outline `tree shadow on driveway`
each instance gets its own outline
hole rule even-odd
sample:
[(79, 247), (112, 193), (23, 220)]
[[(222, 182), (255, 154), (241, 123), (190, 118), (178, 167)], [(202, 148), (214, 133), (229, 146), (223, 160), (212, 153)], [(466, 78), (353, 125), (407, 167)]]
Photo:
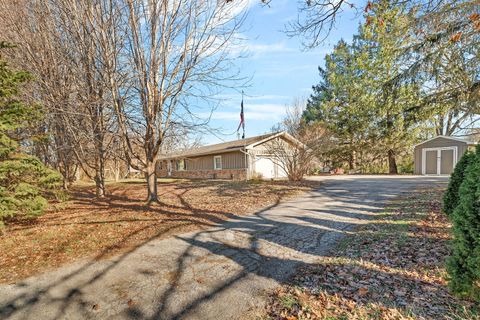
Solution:
[[(362, 192), (355, 196), (356, 190), (345, 184), (329, 190), (325, 189), (300, 198), (273, 206), (250, 216), (236, 217), (212, 229), (161, 240), (153, 239), (107, 262), (89, 262), (71, 270), (59, 270), (53, 278), (46, 275), (29, 279), (23, 283), (9, 288), (8, 293), (0, 293), (0, 318), (36, 318), (49, 319), (80, 318), (109, 318), (114, 317), (138, 319), (215, 318), (233, 318), (262, 296), (265, 290), (288, 279), (297, 267), (314, 264), (320, 258), (329, 254), (336, 241), (360, 223), (369, 223), (380, 210), (382, 201), (393, 197), (396, 193), (386, 189), (373, 195)], [(121, 281), (127, 281), (125, 295), (119, 294), (115, 290)], [(350, 191), (335, 196), (339, 189)]]

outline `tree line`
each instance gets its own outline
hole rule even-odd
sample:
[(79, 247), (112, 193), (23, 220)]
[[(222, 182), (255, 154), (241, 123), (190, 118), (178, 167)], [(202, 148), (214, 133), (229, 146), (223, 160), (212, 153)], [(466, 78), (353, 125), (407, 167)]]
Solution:
[(201, 105), (213, 106), (212, 98), (223, 88), (230, 86), (242, 79), (233, 64), (235, 57), (231, 48), (239, 43), (239, 29), (245, 18), (246, 0), (233, 3), (212, 0), (202, 1), (118, 0), (71, 1), (67, 0), (0, 0), (0, 28), (3, 40), (15, 46), (2, 49), (2, 57), (13, 69), (26, 71), (31, 76), (27, 85), (23, 85), (18, 98), (26, 104), (37, 106), (37, 112), (43, 115), (19, 143), (24, 150), (61, 173), (65, 189), (75, 180), (75, 176), (80, 170), (95, 182), (97, 197), (105, 196), (105, 179), (107, 163), (123, 163), (146, 176), (148, 189), (147, 202), (158, 202), (155, 165), (160, 154), (179, 144), (185, 144), (189, 135), (208, 121), (198, 115), (210, 110), (199, 110)]
[(341, 40), (336, 44), (332, 53), (326, 56), (325, 66), (319, 68), (321, 82), (313, 87), (313, 93), (308, 101), (303, 117), (306, 123), (316, 122), (322, 124), (330, 133), (335, 144), (323, 155), (334, 166), (341, 166), (345, 163), (350, 171), (399, 173), (412, 170), (411, 148), (414, 143), (433, 135), (467, 135), (479, 133), (480, 113), (480, 17), (478, 4), (473, 1), (439, 2), (434, 11), (426, 10), (422, 4), (411, 1), (380, 0), (367, 3), (363, 13), (363, 20), (351, 42)]

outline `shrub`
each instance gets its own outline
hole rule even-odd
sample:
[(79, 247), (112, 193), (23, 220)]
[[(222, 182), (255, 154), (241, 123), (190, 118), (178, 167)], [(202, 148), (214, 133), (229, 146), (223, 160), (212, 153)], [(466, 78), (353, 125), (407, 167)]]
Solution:
[[(42, 214), (47, 204), (46, 197), (57, 193), (62, 185), (62, 178), (59, 173), (47, 167), (37, 158), (23, 153), (21, 146), (24, 141), (19, 133), (33, 123), (39, 120), (40, 112), (38, 106), (25, 104), (17, 99), (21, 85), (28, 81), (30, 77), (28, 73), (12, 70), (0, 57), (0, 229), (5, 218), (19, 215), (34, 216)], [(11, 47), (4, 43), (0, 42), (0, 49)]]
[(459, 190), (460, 186), (464, 179), (466, 169), (471, 162), (475, 159), (475, 153), (467, 152), (463, 156), (456, 165), (454, 170), (450, 178), (448, 187), (445, 193), (443, 200), (443, 209), (446, 214), (450, 217), (457, 206), (459, 201)]
[(480, 145), (475, 155), (465, 170), (464, 180), (461, 184), (459, 191), (459, 200), (458, 205), (454, 210), (452, 214), (453, 230), (453, 251), (451, 256), (448, 261), (447, 268), (450, 278), (450, 286), (453, 291), (459, 295), (475, 299), (480, 301)]

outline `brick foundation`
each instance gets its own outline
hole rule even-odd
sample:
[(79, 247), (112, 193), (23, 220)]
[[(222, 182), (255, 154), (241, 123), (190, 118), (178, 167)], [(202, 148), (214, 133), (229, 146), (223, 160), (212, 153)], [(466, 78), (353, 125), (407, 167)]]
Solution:
[[(199, 179), (217, 179), (240, 180), (246, 180), (247, 169), (223, 169), (221, 170), (199, 170), (191, 171), (187, 170), (183, 171), (172, 171), (171, 178), (176, 178)], [(162, 169), (157, 171), (157, 175), (160, 177), (168, 177), (167, 170)]]

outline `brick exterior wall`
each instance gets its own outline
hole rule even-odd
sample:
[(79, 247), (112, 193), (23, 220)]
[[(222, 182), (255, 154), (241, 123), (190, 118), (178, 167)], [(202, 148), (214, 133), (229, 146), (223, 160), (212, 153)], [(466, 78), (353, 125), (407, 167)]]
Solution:
[[(172, 173), (171, 178), (176, 178), (199, 179), (217, 179), (240, 180), (245, 180), (247, 176), (247, 169), (223, 169), (221, 170), (189, 170), (179, 171), (173, 170)], [(168, 177), (166, 169), (157, 169), (157, 177)]]

